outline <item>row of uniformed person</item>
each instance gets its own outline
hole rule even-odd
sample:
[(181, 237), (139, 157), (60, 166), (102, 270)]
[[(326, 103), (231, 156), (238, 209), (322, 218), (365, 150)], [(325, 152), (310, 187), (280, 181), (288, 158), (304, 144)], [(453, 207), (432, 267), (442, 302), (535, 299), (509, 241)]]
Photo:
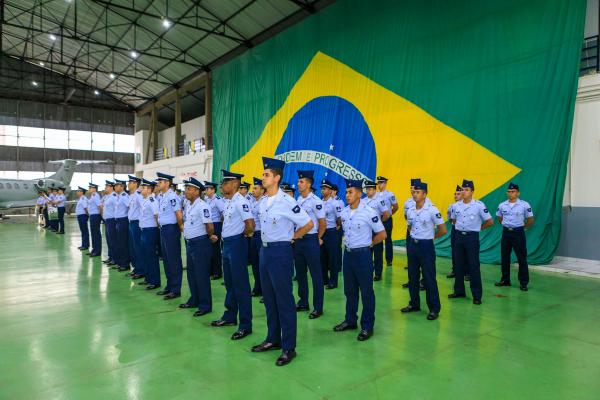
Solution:
[[(65, 206), (66, 198), (65, 193), (66, 187), (59, 187), (57, 188), (50, 188), (48, 194), (44, 191), (38, 192), (39, 196), (36, 202), (36, 205), (44, 217), (44, 228), (49, 230), (58, 234), (64, 234), (64, 224)], [(49, 206), (56, 207), (57, 219), (49, 219), (48, 208)]]
[[(362, 299), (361, 329), (357, 340), (368, 340), (374, 332), (375, 308), (373, 280), (383, 257), (381, 246), (387, 236), (384, 222), (390, 217), (393, 205), (375, 194), (375, 182), (365, 181), (367, 197), (362, 199), (363, 181), (346, 180), (346, 198), (348, 205), (342, 209), (328, 191), (333, 185), (326, 180), (322, 182), (325, 202), (311, 192), (313, 171), (299, 171), (300, 196), (298, 202), (279, 188), (285, 162), (264, 157), (263, 180), (255, 178), (252, 203), (238, 191), (243, 175), (223, 170), (222, 199), (215, 197), (216, 184), (203, 183), (193, 178), (185, 181), (186, 213), (182, 214), (180, 201), (170, 187), (174, 176), (158, 173), (156, 178), (161, 194), (153, 195), (153, 182), (141, 180), (142, 190), (137, 189), (138, 178), (130, 177), (130, 196), (123, 192), (124, 181), (116, 181), (117, 191), (112, 193), (110, 181), (102, 206), (105, 222), (128, 215), (129, 240), (135, 241), (136, 220), (140, 232), (139, 253), (134, 244), (129, 255), (123, 255), (124, 245), (112, 249), (117, 260), (136, 260), (135, 272), (143, 276), (149, 290), (161, 287), (156, 244), (160, 235), (167, 286), (159, 293), (169, 299), (179, 297), (181, 292), (180, 233), (185, 239), (190, 298), (179, 307), (197, 309), (194, 315), (200, 316), (212, 311), (210, 278), (214, 273), (213, 261), (215, 245), (220, 246), (214, 223), (222, 217), (222, 265), (226, 288), (225, 313), (210, 325), (217, 327), (238, 325), (231, 339), (238, 340), (252, 333), (252, 293), (247, 270), (248, 238), (251, 238), (253, 263), (258, 263), (258, 279), (267, 314), (268, 331), (264, 342), (252, 348), (254, 352), (283, 349), (276, 365), (285, 365), (295, 357), (297, 313), (308, 306), (307, 270), (311, 272), (313, 284), (313, 310), (309, 318), (316, 318), (323, 314), (323, 273), (320, 261), (325, 258), (332, 274), (339, 263), (335, 256), (322, 258), (328, 232), (341, 226), (345, 239), (343, 250), (344, 290), (346, 298), (346, 314), (343, 322), (333, 327), (336, 332), (358, 328), (358, 301)], [(435, 274), (435, 251), (433, 240), (447, 233), (440, 212), (427, 198), (427, 184), (415, 179), (411, 184), (412, 200), (404, 210), (410, 231), (407, 239), (410, 303), (402, 312), (420, 311), (419, 277), (422, 272), (429, 310), (428, 319), (436, 319), (441, 309)], [(451, 298), (464, 297), (464, 271), (469, 270), (473, 277), (471, 285), (475, 304), (480, 304), (482, 295), (478, 256), (478, 231), (492, 224), (484, 204), (472, 198), (473, 182), (464, 180), (460, 199), (448, 210), (457, 235), (453, 248), (457, 278)], [(531, 207), (521, 200), (517, 199), (500, 205), (497, 214), (506, 229), (503, 235), (503, 263), (514, 247), (521, 262), (524, 247), (521, 222), (532, 224)], [(294, 265), (299, 276), (299, 303), (295, 304), (292, 288)], [(522, 284), (527, 280), (526, 263), (518, 276)], [(499, 285), (504, 286), (510, 283), (506, 272)], [(221, 206), (209, 204), (211, 200), (222, 200)], [(94, 192), (87, 203), (89, 212)], [(200, 196), (206, 190), (206, 203)], [(119, 235), (111, 228), (107, 233)], [(515, 192), (515, 184), (508, 191)]]

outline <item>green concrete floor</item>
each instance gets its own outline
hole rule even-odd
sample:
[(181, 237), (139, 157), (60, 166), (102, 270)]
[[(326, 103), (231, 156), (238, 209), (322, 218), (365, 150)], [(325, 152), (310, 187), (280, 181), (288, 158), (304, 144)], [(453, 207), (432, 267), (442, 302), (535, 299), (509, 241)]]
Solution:
[(492, 286), (498, 275), (498, 266), (483, 265), (484, 289), (483, 306), (474, 306), (468, 298), (451, 302), (445, 297), (451, 290), (451, 280), (444, 278), (449, 268), (448, 259), (438, 259), (442, 311), (439, 321), (427, 322), (425, 311), (407, 316), (398, 312), (408, 301), (408, 292), (400, 287), (406, 279), (405, 257), (397, 254), (392, 268), (386, 268), (383, 282), (375, 283), (377, 300), (375, 335), (369, 342), (357, 342), (356, 332), (333, 333), (332, 327), (343, 320), (344, 300), (342, 289), (326, 292), (324, 317), (311, 321), (305, 312), (299, 315), (298, 356), (291, 365), (281, 368), (273, 364), (278, 353), (253, 354), (248, 349), (265, 338), (265, 309), (254, 299), (254, 334), (236, 343), (228, 339), (235, 328), (211, 328), (208, 323), (221, 315), (224, 289), (218, 281), (213, 284), (215, 306), (212, 315), (194, 319), (190, 311), (177, 309), (178, 300), (169, 302), (132, 284), (124, 275), (101, 265), (100, 260), (80, 256), (75, 220), (68, 219), (67, 234), (62, 236), (39, 230), (33, 223), (17, 219), (0, 223), (0, 399), (276, 399), (338, 399), (402, 398), (411, 399), (600, 399), (600, 280), (532, 271), (531, 291), (525, 294), (515, 287), (498, 289)]

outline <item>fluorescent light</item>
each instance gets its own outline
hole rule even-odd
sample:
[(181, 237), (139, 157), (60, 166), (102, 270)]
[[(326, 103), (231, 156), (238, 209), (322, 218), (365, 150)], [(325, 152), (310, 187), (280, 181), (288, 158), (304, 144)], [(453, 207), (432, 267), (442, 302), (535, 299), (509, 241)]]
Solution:
[(97, 96), (101, 94), (100, 93), (98, 90), (94, 90), (94, 94)]
[(39, 65), (43, 67), (45, 64), (44, 63), (40, 61), (39, 64)]
[(111, 79), (115, 79), (116, 77), (117, 76), (113, 73), (110, 73), (109, 76)]
[(49, 36), (50, 40), (55, 41), (57, 40), (57, 38), (54, 34), (50, 34)]
[(164, 28), (168, 28), (171, 27), (172, 24), (171, 21), (165, 18), (165, 19), (162, 20), (162, 25)]
[(140, 55), (134, 50), (133, 49), (130, 53), (130, 54), (132, 58), (136, 58)]
[(31, 84), (35, 87), (39, 86), (37, 85), (39, 84), (35, 81), (32, 81)]

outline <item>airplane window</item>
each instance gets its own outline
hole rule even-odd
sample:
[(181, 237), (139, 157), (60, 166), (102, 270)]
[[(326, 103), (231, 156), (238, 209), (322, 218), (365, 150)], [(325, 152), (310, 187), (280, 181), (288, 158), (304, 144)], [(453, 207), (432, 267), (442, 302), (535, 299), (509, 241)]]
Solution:
[(12, 185), (10, 183), (6, 183), (7, 190), (8, 189), (12, 189)]
[(14, 186), (15, 189), (19, 189), (19, 184), (17, 183), (15, 183)]

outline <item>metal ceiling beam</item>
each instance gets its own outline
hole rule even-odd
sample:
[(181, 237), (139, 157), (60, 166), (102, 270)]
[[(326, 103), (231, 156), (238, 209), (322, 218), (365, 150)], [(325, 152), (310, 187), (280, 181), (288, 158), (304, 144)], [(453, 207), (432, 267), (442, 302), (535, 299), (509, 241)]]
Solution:
[[(116, 8), (150, 17), (160, 20), (164, 17), (156, 14), (150, 13), (145, 10), (140, 10), (135, 8), (113, 3), (109, 1), (101, 0), (96, 0), (95, 3), (104, 5), (109, 8)], [(178, 23), (178, 25), (207, 33), (213, 32), (209, 29), (203, 28), (196, 25), (189, 24), (180, 20)], [(212, 34), (214, 34), (231, 40), (239, 43), (243, 43), (245, 39), (243, 37), (239, 38), (222, 32), (217, 32)], [(196, 0), (195, 3), (199, 3)]]
[(298, 0), (288, 0), (291, 2), (295, 4), (311, 14), (313, 14), (316, 12), (316, 8), (315, 8), (313, 3), (307, 0), (308, 1)]

